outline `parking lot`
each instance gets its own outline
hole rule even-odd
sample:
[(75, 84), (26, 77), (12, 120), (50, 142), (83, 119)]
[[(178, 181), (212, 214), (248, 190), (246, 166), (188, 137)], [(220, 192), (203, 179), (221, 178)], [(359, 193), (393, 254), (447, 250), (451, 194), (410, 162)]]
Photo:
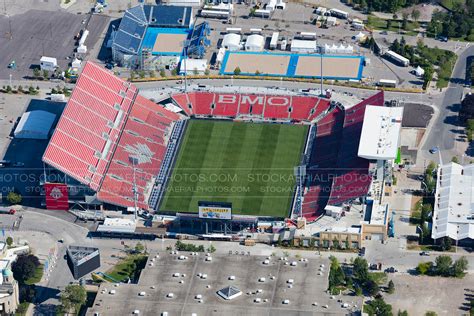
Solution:
[(392, 311), (407, 310), (410, 315), (424, 315), (426, 311), (433, 311), (440, 315), (459, 315), (469, 313), (467, 307), (469, 302), (468, 297), (472, 298), (474, 289), (474, 279), (473, 275), (468, 275), (462, 279), (421, 276), (415, 276), (395, 274), (391, 276), (395, 286), (395, 293), (391, 295), (385, 295), (385, 299), (387, 303), (392, 304)]
[[(102, 284), (94, 305), (87, 313), (91, 315), (98, 311), (101, 315), (129, 314), (138, 309), (141, 315), (159, 315), (164, 312), (174, 315), (179, 313), (205, 315), (288, 315), (328, 313), (333, 314), (345, 314), (355, 305), (360, 305), (359, 299), (351, 296), (332, 298), (326, 293), (328, 282), (328, 259), (319, 259), (289, 258), (252, 256), (231, 254), (227, 255), (209, 254), (210, 259), (204, 254), (195, 254), (182, 252), (175, 254), (163, 253), (152, 253), (144, 270), (143, 270), (138, 284), (121, 284), (117, 286), (110, 284)], [(216, 293), (231, 284), (243, 293), (235, 299), (225, 300)], [(349, 308), (342, 308), (342, 303), (348, 303)]]
[[(59, 69), (66, 70), (69, 64), (75, 48), (75, 35), (84, 27), (87, 20), (87, 15), (81, 14), (75, 14), (58, 11), (49, 12), (37, 10), (29, 10), (24, 13), (11, 16), (0, 16), (0, 28), (2, 31), (0, 38), (0, 79), (9, 79), (11, 73), (13, 80), (26, 79), (33, 75), (32, 67), (38, 66), (41, 56), (53, 57), (57, 59)], [(90, 31), (91, 36), (86, 42), (88, 49), (93, 48), (108, 23), (109, 18), (93, 18), (86, 28)], [(7, 67), (14, 60), (16, 64), (16, 69), (11, 69)]]

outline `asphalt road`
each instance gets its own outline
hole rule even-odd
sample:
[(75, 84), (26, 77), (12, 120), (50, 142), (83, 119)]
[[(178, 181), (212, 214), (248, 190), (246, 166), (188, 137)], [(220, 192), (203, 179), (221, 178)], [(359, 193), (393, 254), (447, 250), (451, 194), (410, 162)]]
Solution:
[(460, 106), (460, 102), (463, 95), (466, 70), (467, 57), (474, 55), (474, 45), (464, 51), (459, 57), (455, 66), (451, 77), (452, 79), (438, 108), (439, 114), (433, 124), (430, 132), (426, 140), (422, 149), (422, 154), (427, 159), (434, 160), (439, 162), (439, 155), (432, 155), (427, 152), (431, 147), (439, 146), (443, 162), (451, 161), (452, 156), (463, 154), (457, 152), (455, 147), (456, 139), (460, 133), (461, 127), (458, 120), (458, 113)]

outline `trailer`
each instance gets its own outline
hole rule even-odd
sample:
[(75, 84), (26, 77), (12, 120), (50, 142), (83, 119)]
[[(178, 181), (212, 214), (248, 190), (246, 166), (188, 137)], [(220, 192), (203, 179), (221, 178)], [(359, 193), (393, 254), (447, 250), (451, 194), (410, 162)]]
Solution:
[(271, 48), (269, 49), (276, 49), (277, 47), (279, 35), (279, 32), (273, 32), (270, 43), (269, 47)]
[(395, 88), (397, 84), (397, 81), (395, 80), (384, 79), (380, 79), (377, 83), (377, 86), (382, 87), (388, 87)]
[(329, 11), (332, 16), (343, 19), (347, 19), (349, 16), (350, 15), (346, 12), (338, 9), (332, 8), (334, 9), (330, 9)]
[(390, 50), (387, 50), (384, 55), (389, 59), (402, 66), (407, 67), (409, 66), (410, 62), (410, 60)]
[(53, 71), (58, 67), (57, 60), (57, 59), (52, 57), (42, 56), (40, 60), (40, 66), (41, 70), (52, 71)]

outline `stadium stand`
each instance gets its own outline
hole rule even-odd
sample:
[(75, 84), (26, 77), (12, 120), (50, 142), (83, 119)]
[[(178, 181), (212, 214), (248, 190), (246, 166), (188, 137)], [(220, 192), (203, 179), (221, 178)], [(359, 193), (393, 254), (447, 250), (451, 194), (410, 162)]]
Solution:
[(329, 107), (329, 101), (313, 96), (296, 96), (253, 94), (231, 94), (204, 92), (198, 91), (185, 94), (178, 94), (172, 95), (172, 98), (177, 105), (182, 108), (185, 113), (190, 116), (195, 115), (207, 116), (211, 115), (231, 118), (240, 117), (245, 117), (258, 118), (263, 120), (306, 121), (314, 120), (327, 111)]
[(116, 77), (110, 72), (93, 63), (87, 62), (44, 154), (43, 161), (49, 165), (61, 171), (98, 192), (98, 198), (105, 202), (126, 207), (134, 205), (133, 192), (134, 182), (137, 188), (138, 206), (148, 210), (146, 194), (151, 190), (152, 181), (159, 172), (166, 155), (169, 136), (175, 123), (180, 119), (178, 115), (163, 108), (139, 95), (135, 86)]
[(336, 176), (333, 181), (330, 198), (327, 202), (331, 205), (338, 205), (347, 201), (366, 195), (369, 189), (372, 180), (368, 173), (369, 161), (357, 156), (365, 111), (367, 105), (383, 106), (384, 100), (383, 90), (375, 95), (346, 110), (342, 138), (342, 142), (339, 151), (337, 165), (340, 167), (336, 171)]
[(195, 26), (188, 36), (187, 56), (194, 58), (199, 58), (197, 59), (203, 58), (206, 51), (206, 47), (210, 47), (210, 41), (208, 37), (210, 34), (210, 28), (208, 22), (204, 22)]
[(302, 215), (309, 220), (315, 219), (323, 214), (326, 205), (329, 198), (332, 182), (332, 177), (337, 161), (343, 124), (344, 118), (344, 111), (335, 105), (332, 105), (327, 115), (318, 123), (315, 137), (307, 166), (307, 179), (306, 190), (302, 205)]

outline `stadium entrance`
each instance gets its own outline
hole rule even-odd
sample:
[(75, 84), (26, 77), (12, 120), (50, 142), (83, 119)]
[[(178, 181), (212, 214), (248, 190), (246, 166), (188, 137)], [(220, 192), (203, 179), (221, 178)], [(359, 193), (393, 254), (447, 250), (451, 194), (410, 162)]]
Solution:
[(231, 220), (219, 219), (200, 218), (198, 214), (182, 213), (176, 213), (177, 217), (168, 228), (166, 232), (181, 234), (201, 235), (216, 234), (222, 234), (227, 235), (236, 234), (247, 228), (252, 231), (256, 229), (258, 220), (256, 217), (244, 216), (233, 216)]

